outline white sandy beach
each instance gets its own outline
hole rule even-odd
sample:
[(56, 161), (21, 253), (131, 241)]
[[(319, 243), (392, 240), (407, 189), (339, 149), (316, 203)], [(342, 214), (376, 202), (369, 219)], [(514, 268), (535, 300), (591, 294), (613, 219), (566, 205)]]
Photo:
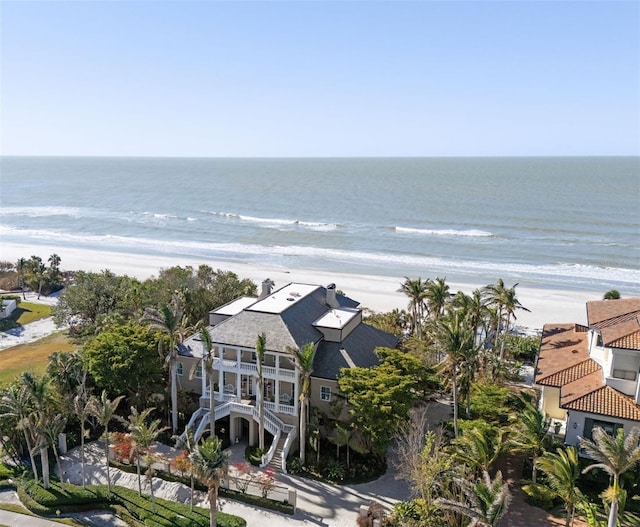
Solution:
[[(272, 279), (278, 287), (290, 282), (296, 282), (326, 285), (333, 283), (347, 295), (360, 302), (361, 306), (377, 312), (389, 311), (395, 308), (406, 308), (408, 300), (398, 289), (404, 280), (403, 276), (394, 277), (352, 274), (346, 269), (333, 273), (275, 267), (261, 267), (237, 263), (195, 260), (188, 258), (164, 257), (57, 247), (53, 246), (37, 246), (3, 243), (0, 249), (0, 260), (16, 261), (21, 257), (28, 257), (35, 253), (45, 260), (54, 252), (62, 258), (62, 270), (75, 270), (98, 271), (108, 269), (117, 274), (125, 274), (142, 279), (155, 275), (162, 269), (177, 265), (181, 266), (207, 264), (214, 268), (233, 271), (241, 278), (250, 278), (258, 284), (266, 278)], [(590, 293), (556, 289), (543, 289), (527, 287), (522, 281), (517, 289), (518, 299), (530, 312), (518, 311), (516, 324), (531, 329), (541, 329), (546, 322), (574, 322), (586, 324), (586, 301), (601, 299), (604, 291)], [(460, 290), (469, 293), (474, 289), (488, 284), (448, 282), (453, 292)], [(426, 269), (421, 278), (433, 278)]]

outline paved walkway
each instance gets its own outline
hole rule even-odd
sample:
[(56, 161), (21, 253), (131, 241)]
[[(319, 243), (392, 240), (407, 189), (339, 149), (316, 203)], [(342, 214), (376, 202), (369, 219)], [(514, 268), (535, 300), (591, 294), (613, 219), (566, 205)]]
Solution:
[[(0, 525), (4, 525), (8, 527), (69, 527), (67, 525), (48, 519), (7, 511), (0, 509)], [(2, 490), (0, 493), (0, 503), (20, 504), (18, 496), (16, 492), (12, 490)]]

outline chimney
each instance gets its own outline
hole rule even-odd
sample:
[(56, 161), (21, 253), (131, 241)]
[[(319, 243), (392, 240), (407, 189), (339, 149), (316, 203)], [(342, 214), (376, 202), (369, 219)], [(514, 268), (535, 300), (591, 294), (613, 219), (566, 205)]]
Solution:
[(327, 291), (326, 298), (326, 302), (329, 307), (338, 309), (339, 305), (336, 298), (336, 285), (333, 283), (327, 286), (326, 291)]
[(270, 280), (272, 279), (266, 278), (262, 283), (262, 289), (260, 294), (258, 298), (258, 300), (262, 300), (266, 298), (271, 294), (273, 286), (275, 285), (273, 281)]

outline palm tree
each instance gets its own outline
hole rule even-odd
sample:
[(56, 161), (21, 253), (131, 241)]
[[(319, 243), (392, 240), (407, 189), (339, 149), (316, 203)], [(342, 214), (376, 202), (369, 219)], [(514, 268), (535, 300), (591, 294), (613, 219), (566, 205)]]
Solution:
[(531, 455), (533, 464), (532, 477), (533, 484), (537, 482), (537, 459), (544, 453), (547, 442), (547, 434), (551, 424), (551, 418), (543, 413), (531, 401), (521, 398), (524, 407), (517, 415), (514, 423), (511, 429), (511, 437), (509, 443), (514, 446), (516, 450)]
[(40, 299), (42, 289), (44, 282), (46, 267), (41, 258), (34, 255), (30, 259), (27, 263), (29, 271), (33, 278), (36, 282), (38, 286), (38, 299)]
[(43, 484), (45, 488), (49, 488), (49, 476), (48, 445), (44, 431), (46, 424), (45, 419), (52, 413), (53, 398), (53, 394), (50, 388), (49, 382), (46, 376), (38, 377), (29, 372), (25, 372), (20, 376), (20, 381), (26, 390), (34, 412), (28, 416), (28, 421), (34, 440), (33, 449), (38, 448), (40, 451), (43, 480)]
[(259, 421), (259, 448), (261, 452), (264, 452), (265, 445), (264, 444), (264, 397), (263, 376), (263, 372), (262, 368), (265, 354), (266, 342), (266, 335), (262, 332), (258, 337), (256, 344), (257, 372), (257, 385), (258, 399)]
[[(188, 427), (185, 427), (184, 438), (181, 436), (174, 436), (176, 443), (176, 447), (186, 451), (190, 459), (195, 450), (194, 434), (192, 429)], [(190, 485), (191, 489), (190, 498), (190, 510), (193, 511), (194, 497), (194, 472), (193, 465), (190, 461), (189, 465)]]
[(428, 281), (424, 281), (420, 278), (412, 279), (405, 277), (405, 280), (398, 291), (404, 293), (409, 299), (409, 308), (411, 312), (413, 320), (413, 329), (418, 339), (422, 339), (422, 324), (424, 305), (427, 292)]
[(446, 283), (446, 278), (437, 277), (435, 280), (431, 280), (427, 282), (426, 293), (426, 300), (430, 315), (437, 321), (440, 317), (444, 315), (445, 309), (451, 298), (450, 288)]
[(211, 436), (215, 435), (214, 394), (214, 357), (212, 353), (212, 344), (211, 337), (206, 327), (202, 327), (200, 333), (203, 350), (203, 370), (209, 382), (209, 409), (210, 431)]
[(93, 404), (92, 400), (88, 396), (84, 380), (77, 388), (77, 392), (73, 400), (73, 410), (80, 422), (81, 456), (82, 485), (84, 489), (86, 484), (85, 477), (85, 451), (84, 447), (85, 441), (85, 437), (87, 433), (85, 426), (90, 415), (90, 410)]
[[(64, 481), (57, 444), (59, 434), (64, 430), (66, 423), (66, 417), (54, 411), (43, 412), (39, 411), (34, 414), (36, 423), (36, 427), (39, 436), (45, 449), (51, 446), (53, 450), (57, 468), (58, 475), (64, 489)], [(48, 480), (44, 486), (48, 489)], [(48, 456), (46, 461), (48, 464)]]
[(34, 443), (31, 439), (29, 432), (29, 423), (28, 416), (31, 410), (31, 403), (28, 391), (24, 385), (17, 383), (13, 383), (4, 391), (0, 400), (0, 418), (11, 418), (15, 423), (17, 428), (22, 430), (26, 447), (29, 454), (34, 479), (38, 481), (38, 473), (34, 455)]
[(494, 527), (507, 511), (511, 498), (507, 483), (503, 481), (501, 472), (499, 470), (494, 479), (485, 471), (480, 479), (474, 482), (463, 480), (456, 480), (466, 500), (458, 501), (440, 498), (435, 503), (443, 508), (448, 509), (463, 515), (471, 519), (468, 527)]
[(453, 442), (453, 455), (455, 459), (465, 464), (476, 475), (481, 472), (488, 472), (491, 466), (498, 458), (504, 450), (504, 433), (500, 430), (492, 429), (486, 430), (478, 427), (467, 430), (458, 438)]
[(19, 282), (22, 293), (23, 299), (24, 300), (26, 299), (25, 292), (25, 271), (27, 267), (27, 260), (24, 258), (20, 258), (16, 265), (16, 270), (17, 268)]
[[(188, 320), (184, 313), (182, 298), (177, 292), (173, 294), (170, 305), (166, 305), (159, 310), (149, 307), (145, 308), (142, 323), (148, 324), (151, 328), (164, 333), (168, 336), (169, 343), (165, 359), (169, 366), (170, 380), (171, 408), (171, 419), (172, 431), (175, 435), (178, 427), (177, 390), (177, 369), (178, 345), (183, 339), (188, 329)], [(164, 356), (163, 347), (163, 340), (159, 339), (159, 352)]]
[[(528, 312), (531, 311), (522, 305), (517, 298), (515, 289), (518, 284), (515, 284), (513, 287), (505, 290), (502, 305), (504, 314), (506, 315), (506, 320), (504, 332), (505, 336), (509, 330), (511, 321), (511, 319), (516, 320), (515, 310), (520, 309)], [(503, 338), (501, 343), (500, 354), (500, 360), (502, 361), (504, 357), (504, 351), (506, 340), (506, 338)]]
[(95, 399), (91, 399), (91, 403), (89, 411), (97, 420), (100, 425), (105, 428), (102, 436), (105, 443), (105, 461), (109, 492), (111, 492), (111, 483), (109, 463), (109, 434), (108, 427), (115, 414), (117, 408), (124, 396), (118, 396), (112, 401), (108, 399), (106, 390), (103, 389), (100, 400)]
[(300, 460), (303, 465), (305, 464), (306, 430), (306, 424), (308, 412), (308, 407), (310, 387), (310, 378), (313, 371), (313, 364), (315, 353), (315, 348), (314, 343), (310, 342), (304, 345), (302, 349), (292, 349), (290, 350), (294, 357), (301, 378), (299, 399), (300, 403), (300, 422), (299, 426), (300, 432), (299, 440), (300, 444)]
[(616, 300), (621, 298), (621, 296), (618, 290), (612, 289), (614, 290), (607, 291), (603, 296), (603, 300)]
[(222, 480), (226, 477), (228, 470), (228, 457), (227, 453), (223, 451), (221, 442), (217, 436), (210, 436), (206, 440), (196, 447), (190, 457), (197, 476), (200, 481), (208, 487), (208, 497), (210, 504), (210, 527), (216, 527), (217, 523), (217, 503), (218, 491)]
[(464, 362), (465, 358), (471, 355), (473, 349), (475, 349), (472, 331), (460, 313), (454, 312), (450, 312), (447, 316), (440, 318), (436, 327), (436, 345), (446, 354), (444, 366), (449, 372), (452, 385), (452, 392), (454, 416), (454, 431), (455, 437), (458, 437), (458, 376), (460, 365)]
[(538, 466), (547, 476), (546, 482), (553, 492), (557, 496), (564, 502), (567, 515), (565, 527), (570, 527), (573, 523), (576, 506), (581, 500), (582, 496), (580, 490), (575, 486), (580, 473), (577, 448), (570, 446), (565, 449), (561, 448), (557, 449), (555, 454), (550, 452), (546, 452), (533, 463)]
[[(150, 423), (146, 422), (148, 417), (155, 408), (148, 408), (140, 413), (132, 406), (128, 426), (129, 430), (134, 443), (134, 451), (136, 459), (139, 491), (139, 495), (142, 495), (140, 465), (140, 458), (149, 455), (151, 446), (157, 439), (160, 434), (165, 431), (169, 427), (160, 427), (161, 422), (158, 418)], [(153, 484), (151, 484), (151, 492), (152, 500), (154, 500), (153, 489)]]
[(640, 428), (633, 428), (626, 438), (624, 428), (619, 428), (615, 437), (609, 435), (601, 428), (595, 427), (592, 434), (593, 440), (582, 438), (580, 443), (586, 454), (597, 462), (585, 468), (583, 474), (595, 468), (602, 469), (612, 477), (612, 483), (605, 493), (611, 498), (611, 506), (609, 514), (608, 527), (615, 527), (617, 523), (619, 501), (622, 493), (619, 481), (621, 475), (635, 466), (640, 460)]

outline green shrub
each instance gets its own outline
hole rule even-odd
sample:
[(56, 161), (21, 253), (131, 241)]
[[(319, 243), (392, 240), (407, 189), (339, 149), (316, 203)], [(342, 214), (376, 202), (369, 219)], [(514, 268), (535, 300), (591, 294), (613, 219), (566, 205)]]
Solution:
[(262, 457), (265, 451), (258, 447), (249, 445), (245, 450), (245, 457), (251, 464), (255, 466), (259, 466), (262, 462)]
[(541, 508), (548, 511), (553, 508), (554, 493), (548, 488), (539, 484), (530, 483), (522, 486), (526, 501), (530, 505)]

